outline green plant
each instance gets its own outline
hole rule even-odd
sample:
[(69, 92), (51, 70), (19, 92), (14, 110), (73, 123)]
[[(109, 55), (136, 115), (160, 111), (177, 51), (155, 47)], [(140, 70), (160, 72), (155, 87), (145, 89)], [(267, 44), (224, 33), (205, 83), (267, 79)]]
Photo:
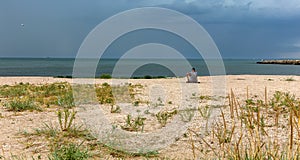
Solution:
[(139, 116), (135, 118), (131, 118), (133, 117), (129, 114), (128, 114), (125, 120), (126, 124), (124, 126), (120, 126), (122, 127), (122, 129), (129, 131), (143, 131), (144, 127), (144, 122), (146, 119), (146, 118)]
[(57, 100), (57, 104), (60, 106), (64, 107), (65, 108), (71, 108), (75, 106), (73, 95), (70, 91), (69, 93), (67, 93), (61, 96), (58, 96)]
[(181, 111), (180, 110), (180, 115), (183, 122), (190, 122), (194, 116), (195, 112), (195, 110), (191, 109), (186, 109)]
[(32, 134), (26, 133), (26, 135), (36, 135), (40, 136), (43, 135), (47, 137), (55, 137), (59, 134), (59, 130), (51, 124), (50, 125), (45, 123), (44, 122), (44, 126), (40, 129), (35, 129), (35, 132)]
[(294, 80), (291, 76), (290, 78), (285, 79), (285, 81), (295, 81), (295, 78)]
[(157, 100), (157, 101), (154, 105), (155, 107), (160, 106), (164, 106), (164, 105), (163, 101), (161, 97), (160, 96)]
[(145, 75), (144, 78), (145, 79), (152, 79), (153, 77), (149, 75)]
[(145, 110), (144, 113), (145, 114), (151, 114), (149, 110)]
[(70, 109), (64, 109), (63, 111), (59, 110), (57, 113), (59, 124), (61, 131), (67, 131), (71, 128), (73, 124), (73, 119), (74, 121), (77, 112), (73, 110), (73, 111), (68, 110)]
[(226, 122), (224, 114), (222, 110), (221, 109), (223, 124), (218, 124), (217, 122), (216, 127), (215, 129), (214, 127), (213, 134), (217, 137), (219, 144), (228, 143), (230, 143), (234, 133), (235, 127), (236, 126), (232, 126), (231, 130), (227, 129), (228, 124), (226, 124)]
[(11, 111), (19, 112), (27, 110), (33, 111), (34, 110), (41, 111), (42, 109), (35, 104), (33, 100), (34, 99), (32, 99), (28, 97), (21, 97), (19, 98), (14, 98), (7, 103), (5, 105), (8, 110)]
[(78, 145), (72, 143), (67, 145), (63, 145), (60, 147), (55, 149), (53, 153), (49, 156), (48, 156), (50, 160), (81, 160), (88, 159), (90, 157), (89, 153), (87, 149), (83, 150), (80, 148), (82, 144)]
[(59, 106), (69, 108), (74, 107), (73, 93), (72, 88), (70, 84), (65, 82), (59, 82), (61, 83), (56, 83), (39, 85), (35, 85), (27, 83), (26, 84), (22, 83), (17, 84), (13, 86), (5, 85), (0, 87), (0, 97), (6, 98), (7, 103), (13, 103), (17, 101), (18, 100), (27, 98), (29, 100), (33, 102), (36, 106), (41, 106), (37, 108), (39, 108), (45, 106), (49, 108), (51, 106)]
[(204, 107), (198, 107), (198, 110), (200, 114), (203, 118), (208, 119), (210, 116), (211, 112), (211, 108), (207, 105)]
[(107, 144), (104, 144), (102, 145), (106, 148), (104, 149), (108, 149), (109, 154), (113, 156), (114, 158), (121, 159), (131, 159), (138, 157), (146, 157), (144, 158), (137, 158), (140, 159), (145, 159), (145, 158), (147, 159), (157, 157), (157, 156), (159, 153), (158, 151), (154, 150), (139, 152), (136, 153), (128, 152), (124, 150), (117, 150), (113, 147)]
[(200, 98), (200, 100), (211, 100), (213, 98), (210, 96), (202, 95), (198, 98)]
[(157, 77), (153, 77), (156, 78), (161, 79), (168, 78), (165, 76), (155, 76)]
[[(265, 88), (265, 97), (264, 101), (259, 99), (248, 99), (243, 103), (241, 105), (232, 92), (229, 97), (229, 107), (223, 107), (222, 109), (227, 109), (226, 113), (230, 113), (231, 117), (226, 119), (223, 110), (221, 110), (221, 115), (222, 119), (216, 119), (216, 123), (214, 123), (212, 130), (212, 134), (207, 134), (213, 136), (202, 137), (197, 134), (197, 132), (193, 132), (196, 137), (197, 135), (214, 154), (213, 158), (220, 159), (297, 159), (299, 156), (299, 147), (300, 143), (297, 141), (300, 136), (300, 115), (299, 106), (300, 104), (299, 99), (289, 93), (277, 92), (271, 98), (270, 103), (267, 103), (267, 93)], [(278, 134), (279, 131), (283, 132), (287, 136), (282, 136), (282, 133)], [(275, 120), (275, 125), (272, 124), (273, 120)], [(203, 152), (206, 153), (205, 149)]]
[(138, 106), (140, 102), (141, 101), (134, 101), (133, 104), (134, 106)]
[(198, 107), (198, 110), (202, 118), (203, 116), (204, 120), (206, 120), (205, 126), (205, 130), (209, 129), (208, 128), (208, 120), (211, 115), (211, 112), (212, 106), (209, 106), (207, 105), (203, 107)]
[(159, 103), (162, 103), (162, 100), (160, 96), (157, 100)]
[(0, 87), (0, 93), (1, 97), (6, 97), (4, 98), (13, 97), (17, 97), (24, 96), (28, 94), (28, 89), (29, 85), (28, 83), (26, 84), (21, 83), (13, 86), (5, 85), (4, 85)]
[(109, 84), (105, 83), (101, 84), (103, 85), (97, 85), (96, 88), (96, 95), (101, 105), (102, 104), (114, 104), (115, 102), (115, 100), (112, 92), (112, 88)]
[(167, 124), (167, 120), (170, 118), (171, 118), (179, 112), (176, 110), (172, 110), (174, 111), (163, 111), (159, 112), (155, 115), (159, 123), (163, 126), (165, 126)]
[(111, 79), (112, 78), (110, 74), (103, 74), (99, 77), (102, 79)]

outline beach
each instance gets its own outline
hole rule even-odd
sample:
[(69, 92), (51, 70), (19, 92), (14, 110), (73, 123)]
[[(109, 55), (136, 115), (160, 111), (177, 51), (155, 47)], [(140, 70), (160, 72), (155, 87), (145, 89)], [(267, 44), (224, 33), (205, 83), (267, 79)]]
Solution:
[[(199, 108), (209, 105), (215, 106), (223, 109), (226, 122), (230, 122), (230, 111), (228, 95), (234, 95), (234, 98), (240, 107), (245, 105), (245, 101), (248, 99), (267, 101), (271, 101), (274, 94), (278, 91), (295, 95), (296, 99), (300, 97), (300, 89), (299, 84), (300, 80), (300, 76), (290, 75), (228, 75), (224, 76), (215, 76), (226, 81), (221, 83), (213, 81), (214, 77), (208, 76), (198, 76), (199, 83), (195, 84), (185, 83), (185, 78), (144, 79), (95, 79), (96, 84), (108, 83), (110, 86), (127, 84), (134, 85), (138, 84), (142, 86), (135, 98), (140, 100), (143, 107), (143, 101), (151, 102), (157, 101), (163, 104), (158, 108), (162, 110), (180, 110), (181, 105), (191, 103), (191, 106)], [(42, 111), (30, 111), (16, 112), (8, 111), (4, 105), (5, 100), (2, 96), (0, 110), (0, 157), (9, 158), (13, 155), (22, 155), (26, 158), (41, 156), (41, 159), (47, 159), (47, 155), (50, 153), (49, 144), (42, 136), (23, 136), (27, 133), (34, 132), (36, 128), (40, 128), (45, 123), (54, 125), (58, 123), (57, 118), (57, 108), (53, 107), (47, 108)], [(169, 146), (158, 151), (158, 158), (192, 159), (197, 158), (214, 157), (216, 155), (211, 148), (217, 148), (217, 141), (212, 134), (202, 135), (205, 138), (197, 138), (197, 135), (192, 133), (202, 133), (205, 117), (197, 114), (189, 126), (189, 130), (183, 135), (177, 137), (176, 141)], [(38, 85), (60, 82), (74, 83), (73, 79), (63, 78), (41, 77), (0, 77), (0, 86), (7, 85), (15, 85), (21, 83), (28, 83)], [(155, 120), (155, 116), (151, 118), (148, 118), (145, 122), (144, 132), (151, 132), (157, 129), (163, 128), (159, 123), (150, 121)], [(277, 135), (283, 136), (277, 141), (288, 144), (289, 130), (288, 129), (281, 129)], [(123, 124), (124, 115), (118, 115), (114, 114), (110, 118), (111, 122)], [(211, 86), (218, 86), (217, 89), (224, 88), (224, 95), (214, 95), (215, 88)], [(105, 153), (103, 159), (116, 159), (113, 154)], [(222, 117), (219, 111), (215, 121), (222, 121)], [(104, 114), (108, 116), (111, 114), (109, 109), (103, 109)], [(270, 136), (268, 133), (268, 138), (274, 138), (273, 129), (271, 126)], [(75, 123), (85, 124), (78, 116)], [(125, 157), (125, 159), (143, 159), (143, 157)], [(233, 133), (238, 134), (239, 126), (237, 126)], [(187, 88), (184, 93), (182, 88)], [(153, 114), (157, 112), (153, 108)], [(273, 120), (269, 119), (266, 123)], [(206, 143), (209, 143), (210, 148)], [(237, 114), (243, 112), (236, 112)]]

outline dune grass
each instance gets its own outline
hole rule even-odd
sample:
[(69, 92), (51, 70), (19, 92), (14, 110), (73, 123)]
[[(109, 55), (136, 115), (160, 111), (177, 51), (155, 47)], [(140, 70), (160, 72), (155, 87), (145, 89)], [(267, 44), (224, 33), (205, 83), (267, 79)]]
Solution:
[(163, 127), (166, 126), (168, 120), (172, 118), (172, 117), (178, 113), (178, 111), (176, 110), (172, 110), (174, 111), (163, 111), (159, 112), (155, 115), (158, 121)]
[[(127, 157), (131, 154), (126, 154), (108, 148), (102, 144), (100, 144), (88, 130), (81, 125), (75, 125), (76, 114), (72, 87), (69, 83), (57, 83), (38, 85), (20, 83), (13, 85), (8, 85), (0, 86), (0, 92), (1, 102), (8, 111), (20, 112), (25, 111), (34, 111), (32, 110), (43, 111), (48, 109), (46, 108), (52, 108), (56, 109), (57, 119), (57, 123), (54, 124), (50, 123), (43, 123), (42, 127), (33, 129), (33, 132), (24, 131), (20, 134), (28, 138), (25, 143), (26, 148), (32, 147), (36, 140), (41, 140), (47, 144), (50, 153), (48, 159), (85, 159), (92, 156), (98, 160), (103, 154), (108, 155), (112, 152), (117, 157)], [(139, 84), (131, 85), (133, 84), (127, 84), (123, 86), (112, 86), (106, 83), (94, 85), (97, 98), (100, 104), (103, 104), (112, 106), (111, 111), (113, 113), (120, 113), (120, 107), (114, 105), (116, 101), (119, 102), (129, 102), (133, 103), (135, 100), (135, 95), (140, 93), (143, 86)], [(142, 131), (143, 125), (145, 119), (142, 117), (137, 117), (129, 121), (127, 128), (134, 131)], [(91, 88), (91, 86), (80, 86), (85, 88), (87, 87)], [(83, 142), (82, 144), (78, 144), (78, 142)]]
[[(191, 129), (189, 129), (191, 138), (195, 138), (190, 143), (195, 158), (198, 157), (205, 157), (211, 159), (292, 159), (298, 159), (300, 156), (300, 129), (300, 101), (292, 94), (276, 91), (269, 101), (267, 99), (267, 88), (266, 90), (264, 100), (256, 99), (246, 99), (244, 103), (241, 103), (232, 91), (228, 97), (228, 106), (221, 108), (221, 115), (219, 120), (213, 126), (207, 137), (203, 137)], [(225, 110), (229, 111), (229, 115), (225, 116)], [(199, 142), (205, 144), (199, 147)], [(203, 149), (202, 147), (206, 147), (209, 149)]]
[(12, 86), (6, 85), (0, 87), (0, 97), (5, 99), (4, 101), (6, 106), (8, 110), (15, 111), (36, 110), (40, 111), (44, 108), (48, 108), (52, 106), (58, 106), (66, 108), (70, 108), (74, 107), (74, 101), (73, 97), (72, 88), (70, 84), (62, 82), (63, 83), (56, 83), (40, 85), (34, 85), (27, 83), (26, 84), (22, 83), (17, 84)]
[[(21, 83), (14, 85), (6, 85), (0, 86), (0, 96), (3, 100), (2, 102), (5, 107), (10, 111), (20, 112), (28, 110), (32, 111), (34, 110), (41, 111), (46, 108), (54, 107), (71, 108), (75, 107), (74, 99), (73, 94), (73, 90), (72, 86), (68, 83), (64, 82), (58, 82), (60, 83), (55, 83), (39, 85), (35, 85), (27, 83)], [(135, 97), (134, 99), (135, 94), (139, 94), (136, 90), (143, 88), (140, 84), (134, 85), (129, 84), (122, 86), (112, 86), (106, 83), (102, 84), (96, 84), (95, 87), (96, 97), (100, 104), (109, 104), (114, 105), (116, 101), (119, 102), (130, 102), (134, 103)], [(95, 89), (90, 86), (86, 85), (80, 87), (84, 88), (90, 88)], [(81, 97), (84, 101), (91, 95), (87, 94), (86, 97)]]
[(90, 157), (89, 153), (87, 149), (84, 150), (80, 148), (82, 144), (78, 145), (71, 143), (72, 144), (63, 145), (58, 148), (55, 149), (52, 154), (48, 157), (49, 159), (50, 160), (83, 160), (88, 158), (89, 157)]
[(42, 111), (42, 109), (36, 105), (33, 99), (28, 97), (21, 97), (19, 98), (18, 97), (11, 99), (11, 100), (6, 103), (5, 102), (5, 107), (10, 111), (20, 112), (23, 111), (27, 110), (34, 111), (32, 110)]
[[(191, 128), (180, 138), (186, 138), (192, 151), (188, 154), (195, 159), (201, 158), (210, 159), (300, 159), (300, 100), (290, 93), (281, 92), (277, 91), (268, 99), (267, 88), (265, 90), (265, 97), (254, 96), (251, 99), (247, 90), (247, 97), (236, 97), (233, 90), (228, 94), (227, 98), (228, 104), (220, 107), (220, 115), (216, 120), (210, 131), (209, 129), (205, 135), (199, 135), (199, 132)], [(146, 157), (150, 155), (156, 158), (160, 156), (158, 152), (146, 154), (137, 155), (115, 150), (104, 144), (100, 144), (88, 130), (82, 126), (75, 125), (76, 115), (74, 108), (74, 100), (72, 94), (72, 87), (67, 83), (57, 83), (41, 85), (34, 85), (21, 83), (11, 86), (6, 85), (0, 87), (0, 97), (5, 99), (4, 104), (9, 111), (21, 112), (27, 110), (41, 110), (51, 107), (57, 107), (57, 124), (44, 124), (43, 127), (36, 129), (31, 133), (24, 132), (24, 137), (32, 137), (29, 139), (40, 138), (46, 142), (49, 148), (49, 159), (64, 159), (65, 157), (77, 159), (84, 159), (91, 158), (98, 159), (105, 155), (111, 155), (115, 158), (132, 158), (138, 156)], [(139, 89), (144, 88), (140, 85), (112, 86), (106, 83), (96, 85), (96, 93), (99, 103), (104, 104), (111, 107), (111, 113), (118, 114), (122, 112), (120, 108), (116, 103), (121, 101), (135, 103), (143, 103), (134, 96), (140, 94)], [(154, 115), (157, 121), (162, 127), (167, 125), (167, 122), (171, 120), (173, 115), (179, 114), (184, 121), (190, 121), (196, 110), (205, 121), (210, 117), (211, 106), (204, 106), (193, 110), (179, 111), (175, 110), (171, 111), (160, 112)], [(134, 117), (126, 114), (125, 123), (121, 128), (128, 131), (139, 132), (143, 132), (146, 121), (146, 118), (139, 116)], [(199, 96), (199, 102), (211, 100), (214, 97), (204, 96)], [(162, 103), (161, 99), (157, 100)]]
[(129, 131), (133, 131), (137, 132), (138, 131), (143, 132), (144, 128), (144, 125), (146, 118), (145, 118), (141, 116), (133, 117), (129, 114), (126, 116), (125, 123), (126, 121), (125, 125), (121, 126), (122, 129)]

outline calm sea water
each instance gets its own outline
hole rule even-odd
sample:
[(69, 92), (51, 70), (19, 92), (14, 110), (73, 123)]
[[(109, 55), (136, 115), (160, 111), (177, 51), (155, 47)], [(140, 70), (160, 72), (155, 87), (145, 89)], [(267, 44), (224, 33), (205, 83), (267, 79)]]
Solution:
[[(71, 76), (73, 71), (74, 59), (60, 59), (52, 58), (34, 59), (28, 58), (24, 59), (18, 58), (0, 58), (0, 76)], [(226, 73), (228, 75), (253, 74), (278, 75), (300, 75), (300, 66), (294, 65), (287, 65), (265, 64), (256, 64), (257, 60), (232, 60), (226, 59), (224, 61)], [(161, 65), (153, 64), (146, 64), (136, 70), (132, 73), (131, 77), (141, 77), (146, 75), (157, 76), (165, 76), (172, 77), (176, 75), (173, 72), (167, 68)], [(114, 67), (118, 60), (115, 59), (106, 59), (99, 62), (96, 74), (100, 76), (102, 73), (112, 74)], [(182, 60), (152, 60), (156, 63), (166, 64), (178, 69), (175, 70), (180, 73), (176, 76), (184, 76), (187, 71), (185, 69)], [(197, 69), (199, 75), (201, 76), (210, 75), (205, 62), (202, 60), (196, 60), (194, 59), (189, 61), (190, 64)], [(144, 60), (129, 59), (124, 61), (122, 68), (126, 69), (131, 67), (138, 63), (145, 62)], [(117, 71), (113, 73), (118, 77), (129, 77), (126, 75), (122, 75), (122, 71), (117, 72)]]

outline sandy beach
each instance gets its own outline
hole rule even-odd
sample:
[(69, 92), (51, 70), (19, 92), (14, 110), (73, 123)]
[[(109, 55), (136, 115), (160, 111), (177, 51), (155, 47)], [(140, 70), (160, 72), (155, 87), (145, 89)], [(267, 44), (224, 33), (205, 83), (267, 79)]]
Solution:
[[(238, 102), (244, 106), (247, 95), (249, 99), (265, 99), (265, 89), (266, 89), (268, 102), (276, 91), (284, 92), (288, 92), (298, 98), (300, 97), (300, 89), (299, 84), (300, 80), (300, 76), (290, 75), (228, 75), (223, 77), (226, 81), (224, 86), (220, 86), (220, 88), (224, 87), (226, 92), (224, 96), (220, 97), (215, 100), (207, 99), (193, 99), (193, 97), (214, 97), (212, 89), (212, 77), (206, 76), (198, 76), (199, 84), (194, 84), (184, 83), (185, 78), (147, 79), (132, 79), (122, 80), (121, 84), (129, 83), (142, 85), (143, 89), (137, 97), (143, 100), (151, 102), (157, 101), (158, 97), (164, 105), (160, 109), (164, 110), (177, 109), (183, 104), (181, 99), (186, 99), (185, 104), (191, 103), (195, 107), (202, 107), (214, 101), (219, 101), (223, 103), (218, 105), (224, 105), (224, 113), (227, 121), (230, 115), (227, 95), (233, 91)], [(42, 159), (46, 159), (50, 151), (45, 140), (41, 138), (31, 139), (25, 137), (20, 133), (27, 132), (31, 132), (40, 127), (45, 123), (57, 124), (56, 112), (57, 108), (50, 108), (40, 112), (35, 111), (13, 112), (7, 110), (2, 102), (0, 109), (0, 157), (9, 158), (13, 155), (22, 155), (27, 158), (40, 156)], [(172, 159), (193, 159), (195, 153), (197, 158), (202, 158), (214, 156), (214, 154), (205, 143), (200, 140), (191, 145), (189, 136), (183, 135), (168, 147), (159, 150), (158, 158), (162, 158), (166, 157)], [(66, 82), (73, 83), (72, 79), (45, 77), (0, 77), (0, 85), (13, 85), (21, 83), (28, 83), (37, 85), (58, 82)], [(203, 130), (203, 117), (196, 117), (188, 128), (199, 133)], [(145, 132), (151, 132), (162, 127), (155, 123), (150, 118), (146, 120), (145, 128)], [(95, 82), (100, 84), (106, 82), (112, 85), (119, 84), (118, 80), (110, 79), (96, 79)], [(122, 123), (124, 115), (120, 116), (110, 116), (113, 123)], [(287, 134), (288, 130), (283, 130), (278, 134), (287, 137), (281, 139), (284, 143), (288, 137)], [(206, 135), (206, 140), (210, 140), (212, 146), (217, 143), (210, 135)], [(182, 94), (182, 88), (179, 87), (190, 88), (190, 92)], [(112, 155), (105, 155), (103, 159), (112, 159), (117, 158)], [(82, 123), (81, 119), (77, 117), (75, 123)], [(105, 114), (110, 115), (109, 111), (104, 109)], [(203, 153), (203, 149), (208, 149), (207, 153)], [(201, 149), (195, 151), (194, 146)], [(133, 157), (137, 159), (144, 159), (140, 157)], [(222, 118), (219, 114), (217, 119)], [(272, 134), (267, 136), (272, 138)], [(3, 98), (0, 101), (5, 102)]]

